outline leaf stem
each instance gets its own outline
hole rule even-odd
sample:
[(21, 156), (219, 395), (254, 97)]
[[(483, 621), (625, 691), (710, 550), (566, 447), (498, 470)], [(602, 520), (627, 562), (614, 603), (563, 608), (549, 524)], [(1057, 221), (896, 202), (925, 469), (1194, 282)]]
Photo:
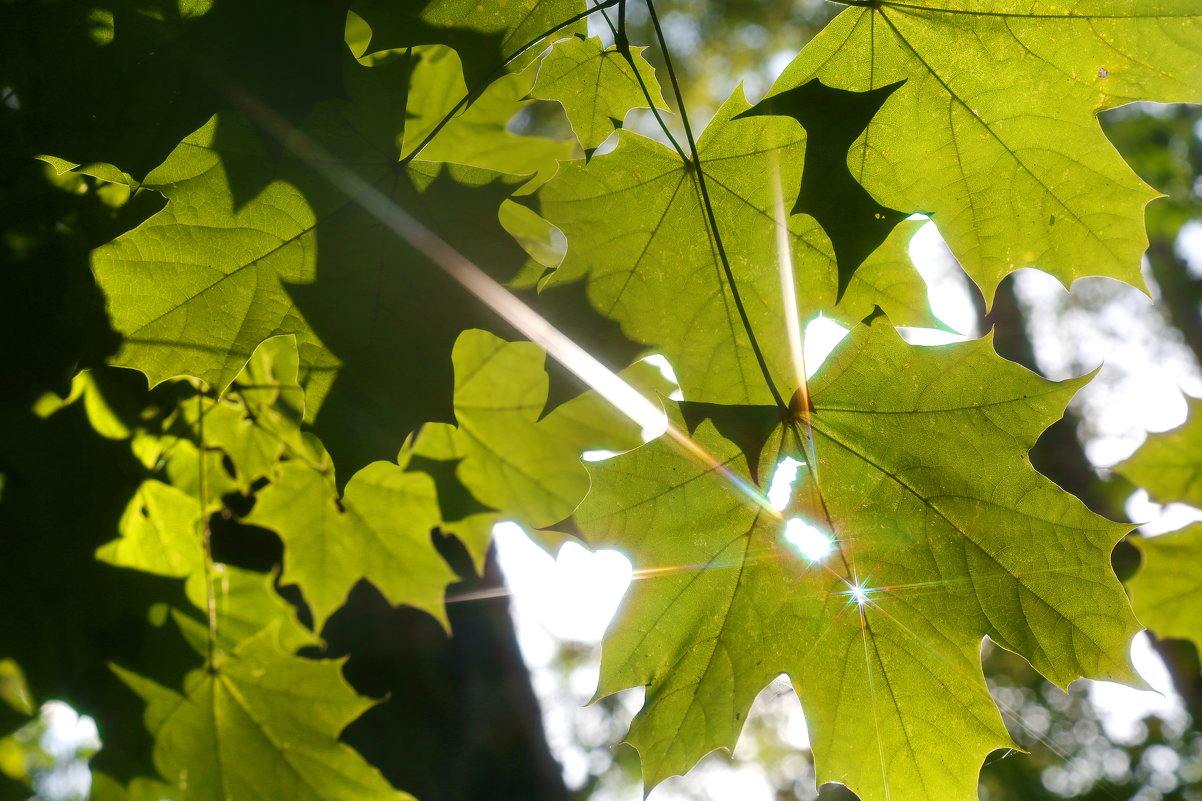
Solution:
[(442, 130), (452, 119), (478, 99), (483, 93), (504, 71), (510, 63), (532, 47), (550, 36), (567, 27), (587, 18), (596, 12), (615, 6), (625, 0), (601, 0), (597, 4), (578, 13), (538, 35), (521, 46), (508, 56), (479, 84), (468, 91), (440, 120), (434, 127), (410, 153), (398, 161), (402, 166), (413, 160)]
[(691, 156), (690, 160), (695, 172), (702, 203), (706, 213), (714, 244), (734, 302), (760, 370), (776, 405), (784, 412), (788, 408), (773, 380), (742, 300), (721, 236), (713, 206), (708, 190), (698, 150), (689, 120), (683, 97), (659, 19), (652, 0), (646, 0), (650, 18), (663, 56), (684, 129)]
[[(603, 8), (602, 10), (602, 17), (609, 28), (613, 36), (616, 44), (619, 37), (618, 31)], [(624, 10), (624, 6), (620, 4), (620, 15)], [(595, 6), (597, 4), (598, 0), (593, 0)]]
[(207, 665), (210, 670), (214, 670), (217, 633), (216, 603), (213, 583), (214, 575), (214, 566), (211, 545), (211, 531), (207, 506), (208, 489), (206, 463), (206, 439), (204, 433), (204, 421), (206, 413), (203, 406), (204, 394), (198, 390), (197, 399), (198, 420), (197, 425), (198, 477), (198, 492), (200, 504), (200, 530), (204, 560), (204, 572), (206, 607), (208, 622), (208, 656)]
[(666, 137), (682, 160), (688, 163), (690, 159), (677, 140), (661, 115), (639, 70), (634, 60), (627, 33), (625, 19), (626, 0), (619, 0), (619, 20), (617, 34), (615, 38), (615, 45), (630, 67), (637, 81), (649, 108)]

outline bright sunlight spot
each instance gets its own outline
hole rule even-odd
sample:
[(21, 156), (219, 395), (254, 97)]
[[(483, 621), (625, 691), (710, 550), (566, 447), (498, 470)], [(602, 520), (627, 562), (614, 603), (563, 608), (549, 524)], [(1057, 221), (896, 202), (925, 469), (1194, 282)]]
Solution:
[(607, 450), (588, 450), (581, 453), (581, 459), (586, 462), (597, 462), (606, 460), (621, 454), (619, 452)]
[(665, 379), (677, 385), (678, 388), (669, 395), (669, 399), (677, 401), (685, 400), (679, 387), (679, 383), (673, 368), (666, 358), (661, 354), (654, 354), (645, 357), (642, 361), (655, 367), (659, 370)]
[(805, 557), (812, 563), (821, 562), (834, 548), (834, 544), (829, 536), (800, 518), (791, 518), (786, 522), (784, 536)]
[(853, 584), (848, 583), (850, 588), (849, 593), (851, 600), (862, 607), (868, 602), (868, 596), (871, 590), (867, 589), (864, 582)]
[(773, 509), (780, 511), (787, 507), (792, 495), (793, 488), (799, 474), (799, 468), (804, 465), (802, 461), (786, 456), (778, 464), (771, 480), (767, 494), (769, 502)]
[(1140, 742), (1146, 735), (1145, 716), (1154, 715), (1169, 723), (1179, 723), (1186, 714), (1164, 662), (1155, 651), (1145, 631), (1134, 637), (1131, 648), (1131, 658), (1136, 670), (1152, 689), (1140, 690), (1112, 682), (1095, 681), (1089, 682), (1089, 697), (1108, 736), (1117, 742), (1132, 743)]
[[(910, 333), (922, 331), (927, 333), (915, 336), (926, 337), (932, 340), (943, 336), (943, 341), (962, 341), (978, 327), (976, 311), (963, 272), (948, 248), (934, 223), (928, 221), (911, 239), (909, 249), (912, 262), (928, 287), (928, 300), (933, 314), (961, 337), (932, 329), (906, 329)], [(920, 344), (942, 344), (931, 340)]]
[(1125, 504), (1125, 511), (1130, 520), (1140, 524), (1139, 533), (1144, 536), (1155, 536), (1177, 530), (1195, 522), (1202, 521), (1202, 510), (1183, 503), (1157, 504), (1151, 500), (1146, 490), (1137, 489), (1128, 498)]
[[(561, 547), (557, 557), (553, 558), (532, 542), (518, 524), (506, 522), (493, 527), (500, 565), (514, 594), (513, 602), (522, 624), (519, 634), (524, 652), (532, 628), (541, 629), (544, 636), (583, 642), (599, 642), (631, 580), (632, 568), (628, 559), (616, 551), (608, 550), (589, 551), (575, 542), (568, 542)], [(535, 650), (544, 648), (540, 642)]]
[[(563, 545), (555, 558), (533, 542), (517, 523), (505, 522), (493, 528), (498, 558), (504, 573), (521, 650), (543, 709), (543, 721), (549, 746), (562, 767), (568, 787), (581, 788), (599, 767), (591, 762), (605, 754), (581, 745), (582, 741), (616, 742), (642, 704), (643, 688), (627, 690), (613, 697), (620, 710), (612, 721), (600, 704), (587, 704), (598, 682), (601, 637), (632, 579), (632, 566), (625, 556), (611, 549), (592, 552), (573, 542)], [(772, 789), (759, 767), (735, 766), (712, 760), (704, 762), (686, 777), (672, 777), (653, 790), (648, 801), (695, 801), (700, 798), (737, 798), (741, 801), (773, 801)], [(748, 719), (767, 716), (784, 730), (786, 745), (798, 749), (808, 748), (809, 739), (801, 705), (784, 677), (764, 688)], [(640, 801), (642, 795), (637, 781), (628, 787), (603, 789), (590, 796), (596, 801)], [(742, 738), (736, 750), (755, 761), (756, 738)], [(565, 665), (562, 655), (564, 647), (574, 655), (573, 664)], [(811, 764), (805, 760), (797, 770), (799, 776)], [(766, 703), (781, 694), (787, 697)]]
[(804, 356), (806, 367), (807, 379), (814, 375), (839, 343), (849, 333), (849, 329), (828, 318), (820, 316), (810, 321), (806, 326), (804, 338)]

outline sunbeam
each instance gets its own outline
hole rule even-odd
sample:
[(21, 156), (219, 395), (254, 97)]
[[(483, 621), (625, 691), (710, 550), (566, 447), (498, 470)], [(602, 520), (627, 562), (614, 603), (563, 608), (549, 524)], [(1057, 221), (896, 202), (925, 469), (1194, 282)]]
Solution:
[[(643, 430), (657, 431), (664, 427), (664, 411), (494, 279), (370, 183), (346, 167), (322, 147), (244, 90), (231, 89), (230, 94), (237, 106), (256, 120), (291, 151), (396, 235), (420, 252), (503, 319), (529, 339), (539, 345), (553, 358)], [(779, 519), (780, 515), (759, 489), (732, 472), (706, 449), (669, 421), (665, 433), (677, 448), (697, 461), (766, 513)]]

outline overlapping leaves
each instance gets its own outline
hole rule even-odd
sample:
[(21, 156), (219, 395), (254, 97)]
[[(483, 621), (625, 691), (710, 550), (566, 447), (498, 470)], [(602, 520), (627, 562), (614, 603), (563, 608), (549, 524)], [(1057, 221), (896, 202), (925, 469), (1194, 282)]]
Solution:
[[(358, 0), (374, 55), (346, 63), (343, 95), (318, 106), (296, 130), (280, 126), (269, 92), (242, 96), (243, 116), (223, 112), (188, 137), (142, 185), (167, 197), (163, 211), (96, 252), (93, 266), (123, 344), (114, 361), (141, 369), (155, 383), (190, 374), (218, 393), (177, 410), (172, 430), (138, 430), (130, 443), (149, 471), (101, 560), (183, 582), (190, 609), (172, 608), (173, 624), (206, 663), (177, 688), (125, 670), (121, 676), (145, 699), (159, 773), (194, 797), (391, 797), (397, 794), (336, 736), (368, 704), (347, 691), (334, 664), (294, 656), (311, 636), (276, 594), (271, 578), (212, 563), (203, 522), (231, 492), (256, 503), (247, 519), (281, 534), (285, 582), (297, 582), (319, 628), (360, 578), (442, 620), (442, 591), (454, 576), (430, 544), (434, 529), (458, 535), (479, 564), (491, 524), (503, 516), (546, 527), (572, 513), (593, 544), (623, 547), (651, 577), (637, 585), (606, 642), (600, 693), (645, 683), (649, 698), (633, 729), (649, 786), (735, 739), (754, 694), (781, 671), (791, 674), (809, 715), (820, 779), (845, 782), (865, 798), (971, 798), (983, 754), (1010, 743), (981, 678), (978, 645), (986, 634), (1062, 685), (1080, 675), (1131, 679), (1123, 650), (1136, 625), (1107, 560), (1123, 528), (1100, 519), (1030, 469), (1025, 452), (1082, 381), (1051, 384), (997, 358), (986, 340), (932, 351), (903, 345), (889, 325), (934, 324), (905, 248), (917, 222), (895, 225), (906, 212), (930, 212), (987, 296), (1005, 273), (1032, 264), (1068, 280), (1086, 271), (1138, 282), (1139, 214), (1151, 195), (1097, 133), (1095, 112), (1134, 99), (1199, 99), (1199, 14), (1187, 0), (1091, 0), (1066, 8), (1034, 0), (855, 4), (809, 47), (755, 111), (736, 91), (687, 155), (623, 130), (612, 154), (563, 164), (525, 210), (508, 202), (515, 190), (544, 182), (576, 146), (509, 131), (529, 92), (561, 101), (586, 152), (606, 138), (631, 107), (663, 100), (640, 56), (579, 38), (576, 0), (487, 5), (448, 0), (411, 4)], [(560, 405), (536, 346), (497, 339), (498, 321), (388, 228), (391, 202), (504, 281), (541, 286), (567, 318), (585, 316), (567, 293), (586, 286), (591, 307), (623, 328), (621, 369), (642, 344), (668, 355), (690, 405), (677, 420), (723, 469), (683, 457), (665, 438), (602, 465), (590, 489), (579, 451), (635, 447), (638, 433), (591, 394)], [(800, 389), (783, 323), (789, 294), (805, 320), (820, 311), (852, 325), (879, 307), (887, 316), (857, 330), (812, 388), (815, 405), (765, 406)], [(782, 517), (754, 501), (784, 454), (810, 461), (784, 517), (803, 519), (835, 540), (836, 552), (820, 567), (782, 542)], [(832, 135), (831, 97), (865, 112)], [(555, 29), (563, 38), (539, 66), (533, 43)], [(284, 334), (296, 342), (265, 361), (255, 349)], [(448, 480), (474, 500), (451, 515)], [(563, 247), (528, 208), (538, 209), (567, 239)], [(782, 249), (797, 277), (782, 289)], [(327, 89), (298, 93), (302, 111)], [(848, 169), (818, 169), (846, 155)], [(465, 95), (475, 102), (444, 120)]]
[[(1135, 610), (1140, 619), (1160, 637), (1183, 638), (1202, 646), (1202, 623), (1198, 617), (1199, 602), (1202, 598), (1202, 525), (1194, 524), (1181, 530), (1137, 540), (1137, 545), (1142, 557), (1139, 571), (1129, 583)], [(1183, 425), (1171, 431), (1150, 435), (1145, 443), (1129, 458), (1114, 468), (1146, 491), (1154, 501), (1165, 504), (1182, 502), (1202, 507), (1202, 400), (1189, 399), (1189, 417)]]
[[(620, 322), (626, 336), (659, 349), (674, 366), (686, 399), (731, 403), (759, 402), (771, 398), (736, 306), (706, 214), (693, 165), (662, 144), (622, 131), (615, 151), (587, 162), (568, 162), (538, 194), (539, 210), (568, 237), (568, 253), (550, 280), (551, 285), (587, 278), (591, 302), (603, 313)], [(840, 306), (834, 307), (838, 283), (835, 258), (829, 240), (810, 216), (787, 217), (800, 184), (805, 135), (799, 124), (777, 117), (734, 118), (751, 108), (738, 90), (719, 111), (697, 143), (725, 253), (772, 375), (791, 392), (796, 386), (783, 325), (784, 307), (777, 242), (777, 214), (788, 218), (788, 250), (798, 277), (793, 291), (803, 319), (822, 309), (844, 321), (856, 321), (880, 305), (899, 324), (933, 324), (922, 296), (922, 283), (904, 254), (911, 226), (898, 231), (858, 272)], [(774, 197), (774, 186), (788, 187), (791, 194)]]
[(983, 635), (1027, 658), (1040, 672), (1062, 686), (1082, 675), (1135, 680), (1123, 650), (1138, 626), (1109, 563), (1109, 553), (1127, 527), (1105, 521), (1030, 468), (1025, 454), (1043, 428), (1057, 418), (1082, 380), (1053, 384), (996, 356), (988, 339), (935, 349), (907, 346), (883, 319), (855, 331), (815, 381), (811, 447), (800, 448), (799, 419), (765, 429), (768, 443), (759, 474), (785, 454), (810, 461), (785, 512), (833, 540), (835, 552), (817, 563), (796, 553), (784, 539), (786, 521), (745, 492), (756, 467), (723, 433), (732, 420), (771, 421), (773, 409), (737, 408), (698, 425), (694, 436), (715, 461), (700, 464), (661, 440), (597, 467), (593, 489), (575, 519), (591, 543), (623, 549), (649, 575), (635, 586), (606, 637), (599, 694), (646, 684), (648, 698), (629, 739), (640, 751), (648, 785), (685, 770), (710, 749), (733, 746), (753, 698), (775, 675), (788, 672), (801, 696), (812, 734), (819, 781), (842, 781), (863, 798), (975, 799), (977, 772), (986, 753), (1010, 743), (980, 673), (979, 648)]
[(1143, 206), (1157, 194), (1138, 179), (1105, 138), (1094, 116), (1098, 111), (1138, 100), (1202, 102), (1202, 14), (1193, 0), (1092, 0), (1069, 3), (1022, 0), (899, 2), (884, 0), (849, 7), (806, 47), (769, 93), (770, 97), (816, 78), (833, 87), (862, 92), (905, 81), (874, 119), (847, 159), (855, 177), (887, 208), (930, 213), (961, 262), (989, 299), (1003, 276), (1021, 267), (1034, 266), (1068, 283), (1083, 275), (1106, 275), (1142, 287), (1139, 258), (1147, 243), (1143, 228)]
[(121, 670), (122, 678), (147, 702), (146, 725), (155, 738), (155, 764), (162, 776), (190, 799), (207, 801), (285, 797), (316, 800), (331, 798), (412, 800), (410, 795), (396, 791), (354, 751), (337, 740), (338, 733), (372, 703), (355, 695), (341, 677), (337, 662), (305, 660), (291, 655), (279, 644), (274, 626), (244, 641), (235, 652), (219, 663), (188, 674), (181, 693)]
[(1182, 502), (1202, 508), (1202, 400), (1190, 399), (1189, 416), (1185, 424), (1171, 431), (1150, 435), (1147, 441), (1132, 456), (1115, 467), (1117, 471), (1147, 491), (1155, 502), (1164, 504)]
[(615, 46), (604, 48), (598, 38), (574, 37), (557, 42), (539, 68), (539, 78), (532, 96), (561, 102), (585, 153), (591, 153), (617, 128), (621, 127), (627, 112), (634, 108), (645, 107), (650, 103), (661, 109), (667, 108), (652, 68), (646, 61), (641, 48), (630, 48), (629, 58)]
[(294, 137), (319, 143), (327, 155), (353, 170), (351, 195), (330, 183), (308, 163), (288, 158), (266, 174), (266, 187), (241, 206), (236, 198), (237, 183), (263, 170), (255, 136), (235, 118), (215, 119), (187, 139), (146, 181), (169, 197), (169, 205), (139, 228), (96, 252), (93, 267), (125, 343), (114, 361), (143, 370), (154, 384), (181, 373), (198, 376), (219, 392), (224, 390), (263, 339), (283, 334), (296, 335), (314, 426), (346, 475), (376, 458), (394, 456), (406, 434), (423, 421), (449, 417), (451, 385), (449, 353), (461, 329), (478, 325), (497, 326), (497, 319), (373, 214), (382, 196), (506, 280), (525, 264), (526, 255), (500, 225), (497, 208), (513, 189), (514, 179), (476, 169), (420, 162), (398, 164), (407, 103), (409, 57), (370, 67), (347, 63), (348, 101), (332, 101), (318, 109)]

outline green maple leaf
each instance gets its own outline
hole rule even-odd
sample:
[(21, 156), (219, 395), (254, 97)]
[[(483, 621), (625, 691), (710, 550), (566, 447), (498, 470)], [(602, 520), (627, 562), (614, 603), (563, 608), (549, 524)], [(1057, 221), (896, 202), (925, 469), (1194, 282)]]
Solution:
[(1095, 116), (1100, 111), (1137, 100), (1202, 103), (1202, 15), (1195, 0), (1090, 0), (1066, 4), (1036, 0), (934, 0), (919, 4), (885, 0), (853, 4), (810, 42), (769, 93), (769, 100), (815, 79), (838, 89), (865, 91), (904, 81), (875, 117), (847, 159), (853, 174), (884, 207), (930, 213), (958, 258), (989, 300), (1002, 277), (1021, 267), (1036, 266), (1067, 284), (1083, 275), (1110, 276), (1142, 288), (1139, 257), (1148, 244), (1142, 224), (1144, 205), (1156, 196), (1126, 165), (1102, 133)]
[[(241, 397), (229, 395), (220, 400), (204, 399), (198, 402), (182, 404), (181, 412), (182, 422), (195, 441), (200, 441), (202, 433), (207, 448), (219, 449), (228, 455), (235, 471), (238, 485), (246, 492), (254, 481), (271, 474), (283, 450), (283, 442), (273, 431), (257, 424), (257, 418), (253, 417)], [(221, 489), (221, 484), (215, 484), (214, 489)], [(211, 493), (219, 497), (220, 491)]]
[[(641, 753), (647, 787), (687, 769), (712, 748), (733, 747), (753, 697), (779, 673), (790, 674), (809, 722), (819, 782), (842, 781), (866, 801), (890, 798), (966, 801), (975, 798), (979, 765), (992, 749), (1012, 746), (982, 676), (979, 652), (983, 636), (1022, 656), (1062, 688), (1080, 675), (1138, 682), (1124, 654), (1138, 627), (1108, 557), (1127, 527), (1102, 519), (1029, 467), (1026, 452), (1087, 378), (1054, 384), (996, 356), (988, 339), (935, 348), (907, 346), (883, 319), (854, 331), (817, 376), (813, 386), (812, 445), (804, 447), (804, 420), (786, 422), (773, 407), (745, 407), (694, 417), (694, 439), (714, 460), (702, 465), (661, 439), (595, 467), (593, 489), (574, 518), (591, 545), (622, 549), (641, 573), (605, 637), (598, 696), (645, 684), (647, 701), (632, 725), (629, 740)], [(755, 472), (763, 487), (783, 454), (803, 459), (815, 452), (817, 463), (802, 472), (783, 517), (753, 501)], [(833, 551), (817, 561), (798, 554), (783, 537), (788, 530), (809, 525)], [(757, 465), (726, 435), (735, 420), (764, 434), (765, 452)]]
[[(374, 459), (394, 457), (407, 433), (425, 420), (450, 419), (452, 379), (449, 357), (454, 340), (465, 327), (498, 326), (498, 319), (446, 274), (397, 237), (372, 214), (301, 160), (285, 159), (273, 170), (252, 133), (234, 117), (215, 118), (186, 140), (145, 181), (170, 201), (161, 212), (94, 253), (93, 270), (108, 300), (111, 319), (124, 340), (113, 362), (145, 371), (153, 385), (180, 374), (197, 376), (221, 394), (264, 339), (289, 333), (296, 338), (312, 423), (345, 476)], [(347, 100), (332, 101), (318, 108), (296, 136), (312, 138), (372, 187), (505, 281), (518, 273), (529, 259), (498, 221), (498, 209), (521, 179), (478, 169), (422, 162), (400, 163), (410, 60), (400, 56), (368, 68), (352, 62), (347, 65)], [(240, 203), (238, 188), (248, 175), (261, 176), (250, 185), (267, 187)]]
[(657, 108), (668, 110), (652, 68), (643, 55), (644, 47), (631, 48), (630, 61), (614, 46), (603, 48), (600, 38), (577, 36), (557, 42), (539, 67), (538, 78), (531, 95), (538, 98), (558, 101), (563, 107), (586, 154), (591, 154), (616, 128), (620, 128), (627, 112), (632, 109), (648, 107), (646, 91)]
[[(294, 647), (313, 643), (314, 636), (299, 623), (292, 607), (274, 591), (272, 576), (216, 563), (206, 570), (198, 500), (178, 488), (156, 481), (146, 481), (140, 487), (119, 522), (119, 538), (100, 547), (95, 554), (99, 561), (156, 575), (186, 579), (185, 594), (196, 610), (207, 616), (209, 597), (213, 599), (213, 631), (216, 635), (215, 648), (230, 653), (244, 641), (269, 626), (275, 628), (281, 643)], [(186, 614), (173, 610), (176, 621), (184, 635), (198, 652), (205, 654), (210, 633), (207, 624), (197, 620), (193, 610)], [(212, 584), (212, 593), (206, 592), (206, 581)]]
[(375, 462), (353, 475), (340, 499), (331, 474), (298, 460), (283, 463), (274, 482), (259, 493), (257, 503), (245, 522), (277, 531), (285, 545), (283, 581), (300, 585), (319, 631), (330, 614), (344, 603), (353, 585), (363, 577), (371, 581), (392, 604), (408, 604), (425, 611), (447, 626), (444, 599), (445, 587), (457, 578), (431, 543), (431, 532), (441, 521), (435, 485), (429, 475), (404, 470), (395, 463)]
[[(279, 595), (275, 588), (275, 574), (247, 570), (216, 562), (208, 579), (212, 586), (213, 613), (215, 618), (214, 631), (210, 631), (207, 621), (179, 609), (172, 610), (172, 618), (185, 639), (198, 654), (206, 654), (210, 637), (215, 632), (214, 651), (224, 654), (233, 653), (245, 642), (268, 628), (274, 629), (278, 643), (291, 650), (317, 644), (317, 636), (299, 621), (295, 607)], [(206, 615), (210, 594), (205, 590), (205, 574), (198, 572), (189, 576), (185, 586), (186, 595), (196, 609)]]
[(882, 206), (874, 200), (852, 176), (846, 162), (847, 153), (885, 101), (900, 84), (889, 85), (866, 92), (852, 92), (832, 89), (814, 79), (803, 86), (783, 92), (763, 101), (744, 115), (773, 114), (792, 117), (806, 129), (807, 137), (801, 185), (791, 213), (808, 213), (816, 219), (830, 238), (839, 268), (839, 295), (843, 293), (852, 280), (856, 270), (886, 239), (895, 226), (908, 215)]
[(1202, 524), (1193, 524), (1181, 530), (1149, 538), (1134, 538), (1142, 559), (1138, 573), (1127, 582), (1136, 614), (1158, 637), (1187, 639), (1202, 647), (1202, 625), (1198, 613), (1202, 599)]
[(182, 692), (162, 686), (123, 669), (114, 668), (123, 681), (147, 702), (145, 722), (154, 738), (154, 764), (162, 776), (192, 801), (238, 801), (258, 799), (396, 799), (412, 798), (394, 789), (355, 752), (336, 738), (343, 728), (373, 704), (355, 695), (342, 679), (337, 662), (308, 660), (293, 656), (282, 648), (272, 627), (245, 641), (235, 653), (208, 668), (194, 670), (185, 677)]
[[(393, 0), (355, 0), (351, 7), (371, 28), (370, 52), (420, 45), (441, 44), (453, 47), (464, 61), (464, 72), (469, 85), (474, 88), (485, 84), (506, 62), (527, 46), (571, 18), (583, 9), (582, 0), (531, 0), (509, 3), (481, 3), (476, 0), (427, 0), (423, 2), (397, 2)], [(514, 64), (520, 67), (529, 62), (538, 53), (526, 51), (525, 58), (514, 59)], [(583, 29), (583, 22), (565, 30)]]
[[(642, 443), (639, 429), (598, 394), (591, 391), (547, 411), (549, 378), (544, 368), (546, 353), (534, 343), (505, 341), (484, 331), (464, 331), (456, 345), (453, 356), (456, 374), (455, 402), (456, 426), (440, 424), (423, 427), (414, 452), (430, 459), (455, 462), (455, 476), (480, 505), (498, 512), (474, 520), (448, 523), (445, 527), (459, 535), (480, 566), (491, 538), (487, 530), (498, 520), (513, 519), (535, 529), (557, 524), (570, 516), (589, 490), (589, 477), (580, 457), (582, 452), (593, 450), (624, 451)], [(643, 363), (626, 370), (622, 376), (647, 394), (671, 391), (657, 369)]]
[[(1189, 639), (1202, 646), (1202, 631), (1197, 612), (1202, 590), (1202, 525), (1194, 524), (1181, 530), (1154, 537), (1134, 538), (1142, 557), (1140, 569), (1128, 583), (1136, 613), (1158, 636)], [(1174, 430), (1149, 435), (1145, 443), (1130, 457), (1113, 468), (1145, 490), (1154, 501), (1164, 504), (1182, 502), (1202, 507), (1202, 400), (1188, 397), (1189, 415), (1186, 423)]]
[(1202, 399), (1188, 398), (1189, 414), (1186, 424), (1167, 432), (1150, 434), (1145, 442), (1131, 457), (1115, 466), (1115, 470), (1145, 490), (1154, 501), (1163, 504), (1182, 502), (1202, 508)]
[[(468, 107), (453, 116), (420, 152), (422, 160), (452, 162), (517, 175), (539, 174), (544, 181), (554, 173), (557, 159), (569, 159), (576, 148), (570, 140), (557, 140), (539, 136), (513, 134), (507, 127), (513, 116), (532, 104), (529, 96), (536, 71), (533, 66), (520, 73), (507, 74), (490, 83)], [(416, 147), (428, 137), (467, 93), (458, 53), (445, 47), (420, 47), (413, 50), (413, 70), (404, 138), (409, 147)]]
[[(627, 337), (660, 349), (675, 369), (686, 399), (726, 403), (755, 403), (770, 400), (710, 235), (692, 167), (669, 148), (622, 130), (615, 151), (591, 160), (562, 163), (559, 174), (537, 192), (539, 212), (567, 235), (568, 253), (548, 284), (556, 285), (587, 277), (589, 298), (600, 312), (618, 321)], [(740, 293), (773, 377), (790, 392), (796, 388), (783, 321), (785, 315), (777, 253), (773, 182), (780, 181), (785, 209), (790, 209), (801, 181), (801, 157), (807, 140), (800, 124), (782, 117), (735, 118), (750, 108), (738, 90), (719, 111), (697, 143), (716, 218)], [(924, 286), (903, 255), (910, 226), (894, 234), (851, 282), (841, 304), (837, 307), (838, 271), (829, 238), (810, 216), (789, 217), (789, 242), (795, 273), (796, 298), (802, 321), (824, 308), (836, 319), (853, 324), (879, 305), (901, 325), (933, 324), (923, 300)]]
[(181, 578), (202, 571), (204, 559), (199, 528), (200, 510), (197, 500), (186, 492), (158, 481), (144, 481), (127, 507), (118, 525), (120, 538), (98, 548), (96, 558), (111, 564), (161, 575)]

